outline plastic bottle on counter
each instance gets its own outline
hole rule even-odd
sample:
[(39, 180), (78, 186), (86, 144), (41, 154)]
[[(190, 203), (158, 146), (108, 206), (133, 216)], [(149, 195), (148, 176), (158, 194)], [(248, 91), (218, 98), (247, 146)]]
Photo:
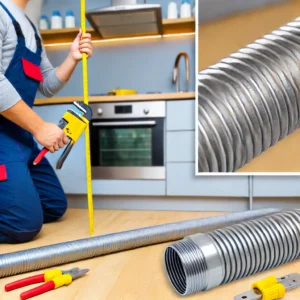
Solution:
[(59, 29), (63, 28), (63, 19), (59, 11), (54, 11), (51, 18), (51, 29)]
[(75, 17), (73, 12), (74, 11), (70, 10), (66, 12), (65, 23), (65, 27), (68, 28), (72, 28), (76, 27), (75, 21)]
[(175, 1), (171, 1), (168, 6), (168, 19), (176, 19), (178, 17), (178, 13), (177, 4)]
[(42, 30), (48, 30), (49, 28), (49, 20), (47, 16), (43, 15), (42, 15), (39, 22), (39, 29)]
[(182, 2), (180, 10), (180, 17), (183, 18), (187, 18), (191, 17), (191, 5), (189, 0), (182, 0)]

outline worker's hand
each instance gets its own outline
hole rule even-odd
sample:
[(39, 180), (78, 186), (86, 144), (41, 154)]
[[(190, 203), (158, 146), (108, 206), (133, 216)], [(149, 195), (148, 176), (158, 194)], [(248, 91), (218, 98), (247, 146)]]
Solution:
[(71, 47), (71, 51), (70, 53), (73, 59), (77, 62), (81, 60), (82, 60), (82, 53), (86, 53), (87, 54), (87, 58), (89, 58), (92, 56), (93, 52), (93, 48), (92, 43), (91, 34), (87, 33), (86, 34), (82, 34), (82, 30), (80, 28), (80, 31), (74, 41)]
[(65, 145), (69, 143), (69, 139), (65, 134), (63, 130), (59, 128), (56, 124), (45, 122), (40, 128), (35, 135), (36, 140), (43, 146), (49, 150), (52, 153), (59, 150), (59, 149), (64, 147)]

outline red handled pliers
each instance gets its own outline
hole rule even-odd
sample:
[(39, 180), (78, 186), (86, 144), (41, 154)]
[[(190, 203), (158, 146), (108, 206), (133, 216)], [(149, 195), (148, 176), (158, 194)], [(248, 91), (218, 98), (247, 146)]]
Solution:
[(78, 270), (80, 268), (75, 268), (66, 271), (56, 270), (51, 270), (47, 271), (43, 274), (33, 276), (13, 282), (5, 286), (5, 291), (7, 292), (21, 288), (30, 285), (45, 282), (43, 285), (39, 286), (28, 291), (22, 293), (20, 296), (21, 299), (24, 300), (37, 296), (52, 290), (56, 289), (65, 285), (69, 285), (74, 280), (80, 277), (89, 272), (89, 269)]

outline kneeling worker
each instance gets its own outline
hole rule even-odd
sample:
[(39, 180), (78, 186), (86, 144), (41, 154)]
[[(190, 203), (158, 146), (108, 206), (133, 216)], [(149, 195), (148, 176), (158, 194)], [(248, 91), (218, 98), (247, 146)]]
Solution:
[(82, 58), (82, 53), (86, 53), (89, 59), (93, 51), (90, 34), (84, 35), (80, 32), (73, 42), (69, 53), (63, 63), (58, 68), (53, 68), (46, 56), (38, 31), (25, 15), (24, 10), (29, 0), (0, 0), (0, 243), (21, 243), (30, 241), (39, 233), (44, 223), (54, 222), (63, 216), (67, 208), (67, 200), (61, 185), (53, 169), (45, 157), (37, 166), (33, 166), (33, 161), (40, 151), (34, 138), (51, 152), (57, 151), (68, 143), (68, 139), (62, 130), (55, 124), (45, 122), (32, 109), (37, 91), (38, 90), (47, 97), (51, 97), (59, 91), (70, 78), (77, 64)]

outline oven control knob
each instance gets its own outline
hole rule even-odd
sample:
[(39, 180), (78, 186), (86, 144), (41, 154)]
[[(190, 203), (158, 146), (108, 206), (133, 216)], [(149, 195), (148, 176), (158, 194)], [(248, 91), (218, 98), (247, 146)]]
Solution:
[(98, 108), (97, 113), (99, 114), (97, 115), (102, 115), (103, 113), (103, 109), (102, 108)]
[(150, 109), (146, 108), (144, 110), (144, 114), (148, 115), (150, 111), (148, 110)]

